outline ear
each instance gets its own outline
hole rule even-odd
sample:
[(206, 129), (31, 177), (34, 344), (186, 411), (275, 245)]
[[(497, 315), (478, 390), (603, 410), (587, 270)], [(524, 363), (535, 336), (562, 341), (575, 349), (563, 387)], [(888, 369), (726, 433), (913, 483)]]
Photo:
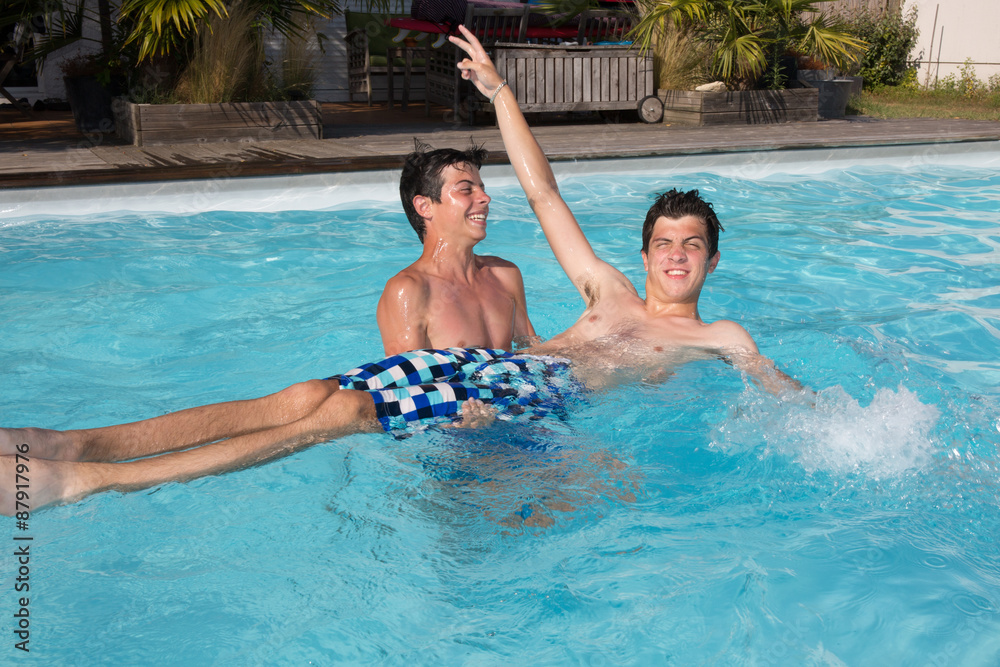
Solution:
[(428, 219), (430, 216), (432, 202), (430, 198), (422, 195), (416, 195), (413, 199), (414, 210), (424, 219)]
[(640, 253), (642, 258), (644, 269), (644, 271), (648, 272), (648, 256), (646, 251), (641, 249)]
[(721, 257), (721, 252), (717, 251), (715, 255), (709, 260), (708, 265), (708, 273), (713, 273)]

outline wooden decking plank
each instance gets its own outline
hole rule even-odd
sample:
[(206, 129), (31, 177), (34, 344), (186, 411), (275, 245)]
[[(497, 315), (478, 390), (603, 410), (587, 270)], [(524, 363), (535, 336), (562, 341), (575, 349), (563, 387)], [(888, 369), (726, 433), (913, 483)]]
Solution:
[[(370, 133), (319, 140), (288, 140), (253, 143), (208, 143), (139, 147), (120, 145), (98, 138), (35, 141), (0, 140), (0, 188), (31, 187), (72, 183), (90, 183), (211, 177), (223, 165), (238, 165), (241, 175), (283, 174), (399, 167), (404, 156), (413, 149), (414, 136), (434, 147), (466, 147), (470, 141), (484, 145), (493, 153), (492, 162), (505, 159), (499, 133), (495, 127), (446, 126), (441, 124), (408, 127), (397, 133), (386, 127), (381, 134)], [(916, 119), (891, 121), (854, 120), (758, 125), (679, 127), (664, 125), (590, 123), (540, 126), (533, 128), (542, 146), (553, 160), (702, 153), (846, 146), (919, 144), (970, 141), (1000, 142), (1000, 122)], [(329, 125), (330, 134), (353, 131)]]

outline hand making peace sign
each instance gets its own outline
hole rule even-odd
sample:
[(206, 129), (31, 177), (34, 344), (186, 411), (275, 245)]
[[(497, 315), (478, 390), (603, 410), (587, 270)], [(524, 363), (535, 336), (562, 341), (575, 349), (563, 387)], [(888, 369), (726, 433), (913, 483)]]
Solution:
[(488, 98), (492, 98), (503, 81), (479, 40), (464, 26), (457, 27), (465, 39), (455, 36), (450, 36), (449, 40), (466, 52), (469, 56), (456, 64), (459, 69), (463, 78), (472, 82), (480, 92)]

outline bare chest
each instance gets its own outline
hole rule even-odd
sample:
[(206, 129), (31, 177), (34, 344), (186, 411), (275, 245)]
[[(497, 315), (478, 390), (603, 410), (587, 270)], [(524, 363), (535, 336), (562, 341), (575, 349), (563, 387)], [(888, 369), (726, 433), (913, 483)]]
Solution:
[(583, 346), (591, 349), (594, 345), (603, 345), (602, 353), (612, 357), (622, 356), (633, 359), (649, 354), (658, 355), (667, 351), (683, 348), (700, 348), (706, 345), (704, 324), (698, 320), (686, 317), (652, 317), (646, 312), (643, 300), (625, 295), (618, 300), (607, 300), (586, 311), (572, 327), (550, 341), (558, 346)]
[(475, 347), (480, 346), (509, 349), (513, 335), (516, 303), (514, 297), (495, 280), (486, 279), (465, 285), (458, 285), (444, 281), (434, 281), (431, 285), (428, 306), (428, 329), (429, 337), (435, 347)]

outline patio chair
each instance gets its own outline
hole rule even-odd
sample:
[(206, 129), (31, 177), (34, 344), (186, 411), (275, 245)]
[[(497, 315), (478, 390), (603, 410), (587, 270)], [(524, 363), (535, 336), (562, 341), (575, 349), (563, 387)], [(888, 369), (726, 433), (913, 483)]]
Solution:
[(405, 72), (404, 91), (404, 105), (408, 101), (410, 77), (425, 73), (425, 63), (423, 58), (413, 58), (409, 50), (414, 48), (395, 44), (392, 40), (393, 30), (386, 25), (387, 15), (347, 11), (345, 18), (347, 29), (348, 90), (350, 102), (362, 94), (368, 105), (372, 106), (375, 87), (373, 79), (383, 78), (386, 82), (386, 91), (389, 108), (394, 104), (394, 81), (390, 78), (397, 72)]
[[(457, 46), (446, 47), (433, 51), (428, 50), (427, 66), (425, 115), (430, 115), (430, 103), (437, 103), (452, 107), (455, 123), (459, 120), (461, 112), (466, 110), (470, 124), (474, 123), (474, 109), (477, 101), (473, 93), (469, 92), (470, 84), (461, 77), (456, 64), (465, 55)], [(479, 7), (472, 4), (468, 5), (464, 24), (480, 41), (487, 49), (498, 42), (525, 43), (530, 5), (526, 3), (518, 8)]]
[(630, 12), (618, 10), (588, 10), (581, 13), (579, 21), (579, 29), (577, 39), (577, 44), (586, 45), (602, 42), (620, 42), (626, 39), (626, 36), (633, 27), (635, 18)]

